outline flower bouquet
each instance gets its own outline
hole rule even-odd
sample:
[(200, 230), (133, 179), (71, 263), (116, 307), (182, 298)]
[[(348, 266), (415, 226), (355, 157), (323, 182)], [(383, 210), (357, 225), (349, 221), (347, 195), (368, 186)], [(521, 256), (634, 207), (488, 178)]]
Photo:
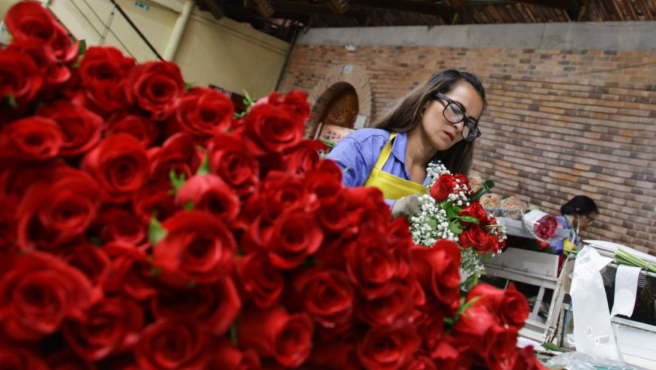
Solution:
[(494, 185), (490, 180), (481, 185), (481, 189), (474, 193), (469, 186), (469, 180), (466, 176), (458, 174), (454, 175), (449, 172), (444, 165), (438, 162), (429, 164), (427, 171), (430, 180), (428, 184), (429, 194), (422, 197), (422, 204), (419, 212), (411, 218), (411, 230), (413, 239), (416, 244), (431, 247), (439, 240), (448, 240), (458, 243), (462, 256), (461, 273), (463, 280), (469, 277), (476, 279), (484, 269), (480, 258), (488, 258), (500, 252), (504, 245), (506, 238), (503, 225), (498, 224), (495, 217), (484, 210), (478, 199), (488, 192)]
[[(231, 101), (214, 90), (186, 87), (177, 65), (165, 61), (137, 65), (111, 46), (80, 50), (39, 2), (20, 2), (9, 10), (6, 23), (14, 41), (0, 53), (0, 200), (0, 368), (40, 370), (69, 369), (304, 369), (542, 369), (531, 348), (516, 348), (517, 333), (528, 316), (528, 303), (513, 287), (505, 291), (480, 284), (462, 298), (459, 288), (460, 249), (452, 240), (436, 240), (432, 248), (414, 246), (406, 220), (393, 220), (381, 192), (373, 188), (345, 188), (341, 182), (342, 173), (332, 161), (319, 159), (320, 143), (303, 139), (304, 123), (310, 113), (305, 93), (272, 94), (237, 119)], [(453, 210), (462, 221), (476, 226), (478, 213)]]

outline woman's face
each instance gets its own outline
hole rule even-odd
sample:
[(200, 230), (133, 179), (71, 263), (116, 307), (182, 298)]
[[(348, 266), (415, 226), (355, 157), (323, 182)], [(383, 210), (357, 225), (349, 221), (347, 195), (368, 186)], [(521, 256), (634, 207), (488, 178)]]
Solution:
[[(449, 102), (442, 99), (436, 99), (429, 102), (426, 107), (423, 116), (421, 126), (423, 130), (437, 151), (443, 151), (447, 150), (459, 142), (463, 140), (462, 133), (464, 126), (464, 121), (456, 124), (450, 123), (445, 117), (445, 108)], [(478, 120), (482, 113), (484, 106), (483, 100), (473, 86), (466, 82), (461, 82), (451, 91), (443, 95), (463, 107), (465, 115), (470, 122), (477, 124)], [(457, 104), (450, 104), (446, 113), (448, 116), (455, 117), (461, 113)]]
[(593, 212), (588, 215), (585, 215), (579, 216), (579, 228), (580, 230), (584, 230), (588, 228), (594, 221), (595, 217), (596, 219), (597, 213)]

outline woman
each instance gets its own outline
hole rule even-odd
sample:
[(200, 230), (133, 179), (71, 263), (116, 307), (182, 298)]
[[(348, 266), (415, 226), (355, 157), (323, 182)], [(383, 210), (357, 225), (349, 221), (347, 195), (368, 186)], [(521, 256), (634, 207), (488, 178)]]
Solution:
[(477, 123), (486, 105), (485, 90), (478, 78), (472, 74), (453, 70), (446, 70), (436, 75), (396, 102), (374, 128), (359, 130), (342, 139), (329, 155), (344, 171), (343, 181), (346, 186), (375, 186), (381, 190), (394, 216), (413, 214), (420, 204), (419, 196), (424, 193), (428, 180), (426, 170), (429, 162), (439, 160), (453, 173), (467, 174), (473, 158), (474, 140), (481, 136)]
[(593, 224), (594, 220), (598, 213), (598, 209), (596, 203), (589, 197), (580, 195), (573, 198), (561, 207), (561, 216), (557, 218), (558, 222), (563, 226), (563, 228), (569, 231), (569, 236), (561, 241), (551, 243), (551, 246), (556, 248), (556, 254), (568, 254), (571, 250), (576, 250), (580, 247), (581, 243), (579, 236), (579, 232), (584, 229)]

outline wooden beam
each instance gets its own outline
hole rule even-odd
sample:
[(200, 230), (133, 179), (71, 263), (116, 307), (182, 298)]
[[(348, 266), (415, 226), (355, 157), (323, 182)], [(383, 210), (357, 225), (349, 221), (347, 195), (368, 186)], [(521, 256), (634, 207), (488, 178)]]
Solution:
[(580, 4), (575, 0), (510, 0), (513, 2), (521, 3), (530, 4), (559, 9), (569, 10), (574, 9), (578, 9)]
[(199, 0), (199, 4), (201, 9), (204, 8), (208, 10), (217, 20), (223, 18), (224, 14), (222, 10), (216, 1), (217, 0)]
[(275, 11), (272, 0), (246, 0), (247, 3), (254, 4), (254, 5), (261, 15), (265, 17), (271, 17), (274, 13)]
[(397, 0), (351, 0), (351, 5), (356, 5), (368, 7), (411, 12), (434, 15), (440, 15), (440, 12), (447, 8), (443, 5), (437, 5), (430, 3), (417, 1)]
[(329, 0), (328, 3), (337, 14), (343, 14), (347, 12), (350, 8), (350, 0)]

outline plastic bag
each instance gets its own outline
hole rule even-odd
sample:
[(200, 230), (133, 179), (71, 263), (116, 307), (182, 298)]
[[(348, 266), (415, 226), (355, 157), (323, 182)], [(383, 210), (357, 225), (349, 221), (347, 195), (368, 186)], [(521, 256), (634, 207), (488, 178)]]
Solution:
[(545, 364), (547, 367), (558, 368), (563, 368), (567, 370), (648, 370), (643, 368), (621, 361), (587, 355), (579, 352), (567, 352), (552, 358)]
[(599, 271), (612, 260), (601, 256), (594, 248), (585, 246), (576, 258), (570, 294), (572, 298), (574, 319), (574, 339), (577, 351), (588, 355), (616, 359), (620, 359), (611, 323), (610, 311), (608, 307), (606, 293), (604, 288), (603, 279)]

